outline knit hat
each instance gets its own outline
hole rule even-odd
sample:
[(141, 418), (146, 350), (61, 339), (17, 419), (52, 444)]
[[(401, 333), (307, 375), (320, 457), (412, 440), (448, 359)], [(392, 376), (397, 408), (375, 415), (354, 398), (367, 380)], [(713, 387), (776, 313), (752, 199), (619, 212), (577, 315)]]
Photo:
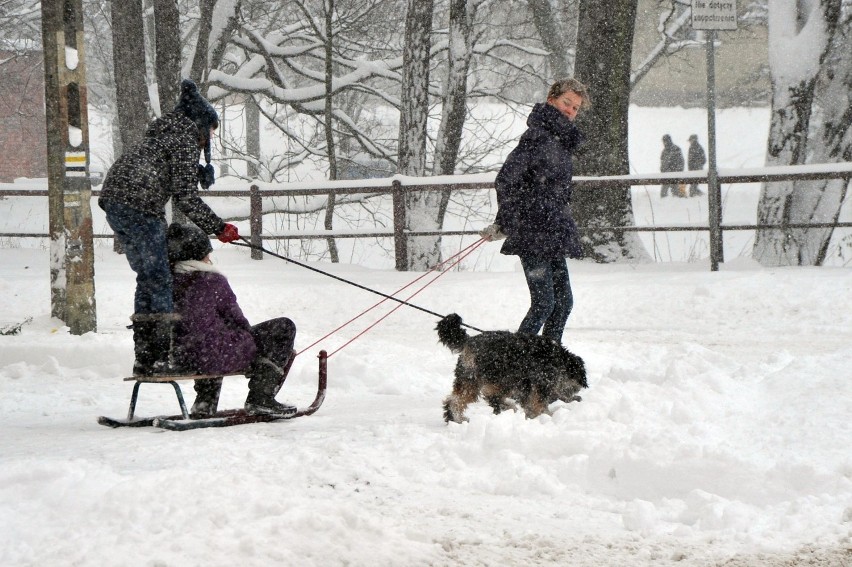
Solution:
[(193, 260), (203, 260), (206, 256), (212, 252), (212, 247), (209, 237), (199, 228), (193, 225), (173, 223), (167, 228), (167, 243), (169, 263), (175, 263), (180, 261)]
[(173, 112), (182, 114), (194, 122), (205, 140), (204, 152), (206, 163), (210, 164), (211, 154), (209, 132), (211, 128), (218, 128), (219, 124), (218, 114), (214, 108), (200, 93), (196, 84), (190, 79), (183, 79), (181, 83), (181, 91), (179, 101)]

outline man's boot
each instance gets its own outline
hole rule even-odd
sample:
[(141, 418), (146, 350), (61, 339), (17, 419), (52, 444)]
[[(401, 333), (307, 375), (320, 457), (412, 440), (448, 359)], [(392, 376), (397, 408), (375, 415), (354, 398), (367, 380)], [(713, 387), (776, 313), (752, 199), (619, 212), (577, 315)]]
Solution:
[(174, 365), (171, 360), (172, 337), (174, 324), (179, 320), (179, 315), (174, 313), (156, 313), (152, 314), (135, 314), (131, 317), (133, 331), (135, 358), (133, 369), (133, 375), (138, 376), (171, 375), (180, 374), (181, 370)]
[[(244, 405), (247, 412), (251, 414), (263, 414), (290, 415), (298, 411), (295, 406), (280, 403), (274, 399), (286, 379), (287, 371), (266, 358), (258, 358), (251, 366), (246, 375), (249, 380), (249, 392)], [(285, 368), (289, 369), (289, 365)]]
[(194, 388), (196, 393), (196, 397), (190, 412), (191, 416), (195, 419), (212, 417), (216, 414), (223, 378), (214, 379), (194, 380)]

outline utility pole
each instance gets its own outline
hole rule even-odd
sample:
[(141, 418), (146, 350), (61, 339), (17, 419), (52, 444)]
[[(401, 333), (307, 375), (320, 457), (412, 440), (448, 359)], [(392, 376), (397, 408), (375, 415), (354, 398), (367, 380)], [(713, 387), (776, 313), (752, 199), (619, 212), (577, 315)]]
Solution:
[(91, 210), (90, 206), (91, 190), (89, 175), (89, 143), (82, 0), (42, 0), (42, 29), (44, 54), (49, 210), (51, 301), (51, 315), (65, 322), (72, 334), (79, 335), (96, 330), (96, 311), (94, 281), (94, 263)]
[(722, 234), (721, 194), (716, 161), (715, 55), (714, 50), (717, 30), (737, 30), (737, 0), (724, 2), (704, 0), (692, 0), (692, 9), (691, 21), (693, 29), (707, 31), (706, 48), (708, 135), (708, 201), (710, 236), (710, 251), (711, 271), (718, 271), (720, 262), (724, 262), (724, 254)]

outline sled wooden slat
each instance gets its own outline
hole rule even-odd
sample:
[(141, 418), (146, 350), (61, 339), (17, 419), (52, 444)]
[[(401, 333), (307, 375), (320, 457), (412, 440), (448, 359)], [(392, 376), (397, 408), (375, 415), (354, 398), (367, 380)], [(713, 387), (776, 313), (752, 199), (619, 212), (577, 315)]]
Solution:
[(239, 373), (200, 375), (202, 374), (190, 375), (175, 375), (171, 376), (165, 375), (143, 376), (133, 376), (124, 378), (123, 381), (132, 381), (148, 383), (166, 383), (174, 381), (193, 380), (199, 380), (214, 379), (229, 376), (240, 376), (244, 375), (244, 371)]

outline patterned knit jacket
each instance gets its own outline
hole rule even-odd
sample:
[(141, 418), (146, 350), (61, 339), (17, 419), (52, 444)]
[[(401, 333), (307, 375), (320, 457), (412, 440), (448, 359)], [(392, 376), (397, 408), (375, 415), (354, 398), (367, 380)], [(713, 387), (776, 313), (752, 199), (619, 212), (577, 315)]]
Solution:
[(171, 198), (173, 205), (208, 234), (219, 234), (224, 228), (224, 221), (218, 216), (202, 201), (197, 192), (197, 168), (199, 160), (198, 128), (193, 121), (181, 114), (169, 113), (151, 123), (142, 142), (126, 151), (110, 168), (104, 181), (99, 202), (101, 206), (104, 201), (119, 203), (138, 211), (165, 219), (165, 206)]

